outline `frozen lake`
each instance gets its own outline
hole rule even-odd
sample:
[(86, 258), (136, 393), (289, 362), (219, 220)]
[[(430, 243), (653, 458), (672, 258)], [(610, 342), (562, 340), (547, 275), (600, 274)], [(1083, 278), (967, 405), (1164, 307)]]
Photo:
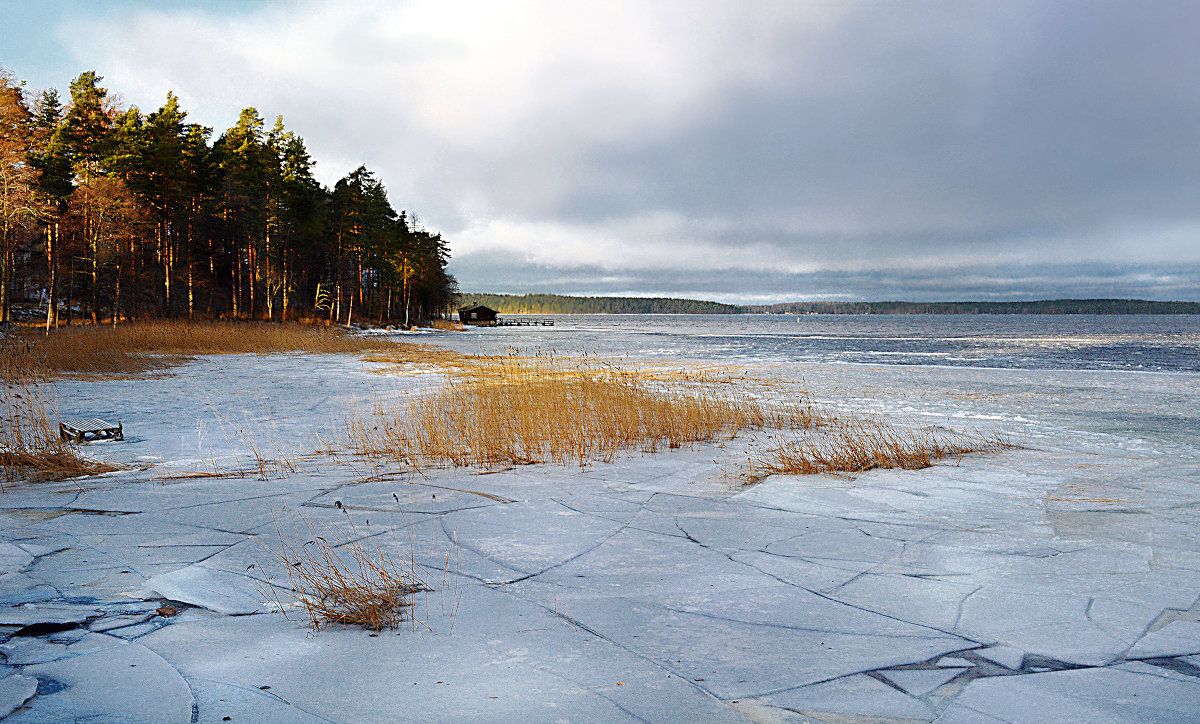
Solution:
[(554, 327), (472, 328), (469, 333), (443, 342), (462, 351), (502, 352), (505, 347), (552, 350), (565, 354), (594, 354), (607, 357), (663, 357), (682, 356), (747, 364), (766, 363), (833, 362), (1041, 369), (1097, 369), (1200, 372), (1200, 316), (1170, 315), (545, 315), (508, 315), (515, 319), (554, 319)]
[[(922, 471), (871, 471), (855, 476), (776, 476), (744, 489), (724, 475), (757, 442), (754, 437), (586, 467), (529, 466), (485, 474), (467, 469), (407, 472), (387, 463), (309, 455), (349, 410), (435, 382), (428, 369), (379, 376), (378, 366), (347, 356), (209, 357), (149, 380), (60, 383), (63, 413), (122, 418), (128, 440), (88, 445), (89, 453), (145, 468), (91, 480), (15, 486), (0, 495), (0, 710), (11, 721), (626, 721), (1196, 721), (1200, 716), (1200, 381), (1196, 368), (1197, 323), (1191, 318), (773, 318), (558, 317), (554, 328), (505, 328), (402, 338), (472, 352), (516, 348), (650, 360), (683, 366), (711, 363), (741, 365), (838, 411), (875, 414), (897, 422), (1007, 431), (1024, 449), (955, 459)], [(414, 558), (434, 574), (436, 591), (418, 599), (416, 626), (380, 635), (335, 626), (315, 634), (269, 609), (260, 586), (287, 578), (265, 551), (280, 513), (303, 515), (326, 526), (368, 525), (383, 549)], [(236, 470), (245, 477), (171, 478), (187, 470)], [(291, 462), (259, 480), (254, 455)], [(182, 610), (168, 619), (153, 612), (168, 601)]]

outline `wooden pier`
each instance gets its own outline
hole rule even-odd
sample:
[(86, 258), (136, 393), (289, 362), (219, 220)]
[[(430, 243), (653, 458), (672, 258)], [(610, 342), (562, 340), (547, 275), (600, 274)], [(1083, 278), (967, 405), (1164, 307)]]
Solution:
[(500, 318), (497, 311), (482, 305), (461, 308), (458, 313), (460, 322), (464, 325), (488, 327), (499, 326), (554, 326), (554, 321), (550, 319), (506, 319)]

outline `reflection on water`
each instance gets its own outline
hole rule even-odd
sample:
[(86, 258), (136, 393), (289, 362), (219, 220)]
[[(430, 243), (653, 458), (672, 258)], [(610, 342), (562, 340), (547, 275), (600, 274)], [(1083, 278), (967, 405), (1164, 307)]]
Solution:
[(557, 315), (554, 327), (517, 327), (470, 330), (464, 334), (439, 335), (438, 343), (461, 351), (495, 353), (514, 347), (526, 351), (553, 351), (561, 354), (645, 358), (682, 358), (749, 363), (832, 362), (912, 365), (938, 365), (1037, 369), (1107, 369), (1180, 372), (1200, 372), (1200, 316), (1152, 315), (1137, 316), (1045, 315), (806, 315)]

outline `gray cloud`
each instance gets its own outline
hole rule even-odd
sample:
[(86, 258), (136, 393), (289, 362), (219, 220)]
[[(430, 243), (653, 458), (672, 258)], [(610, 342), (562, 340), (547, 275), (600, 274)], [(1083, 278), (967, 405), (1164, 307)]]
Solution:
[(280, 112), (311, 146), (328, 182), (364, 160), (381, 174), (397, 205), (415, 210), (450, 239), (463, 288), (475, 290), (666, 294), (716, 298), (998, 298), (1128, 296), (1200, 299), (1200, 102), (1199, 4), (1161, 0), (1141, 3), (1071, 0), (876, 2), (622, 2), (582, 5), (535, 1), (503, 3), (414, 1), (403, 5), (295, 2), (232, 15), (168, 10), (126, 12), (118, 21), (77, 16), (70, 32), (80, 53), (131, 99), (151, 108), (173, 87), (189, 106), (231, 121), (239, 105), (254, 103), (268, 116)]
[(617, 208), (627, 212), (656, 207), (683, 209), (700, 216), (741, 217), (749, 222), (781, 220), (780, 226), (808, 225), (807, 231), (897, 237), (951, 233), (962, 242), (1095, 228), (1126, 219), (1193, 218), (1200, 158), (1200, 96), (1191, 87), (1200, 59), (1190, 28), (1200, 27), (1200, 5), (1138, 6), (1011, 4), (1011, 17), (996, 18), (995, 4), (943, 4), (914, 24), (910, 4), (870, 4), (830, 28), (819, 49), (801, 49), (779, 59), (787, 70), (770, 86), (742, 90), (726, 99), (702, 124), (661, 144), (591, 149), (589, 175), (610, 179), (598, 192), (581, 188), (565, 209), (585, 216)]
[(1094, 263), (971, 265), (932, 273), (926, 269), (825, 270), (799, 273), (731, 269), (694, 271), (682, 273), (653, 269), (613, 271), (592, 265), (571, 269), (532, 263), (500, 253), (485, 252), (456, 259), (452, 268), (466, 289), (510, 293), (560, 293), (563, 288), (585, 295), (667, 296), (707, 299), (732, 303), (771, 303), (800, 300), (909, 300), (913, 301), (1002, 300), (1109, 297), (1175, 300), (1196, 298), (1196, 279), (1200, 277), (1200, 264), (1172, 265), (1118, 265)]

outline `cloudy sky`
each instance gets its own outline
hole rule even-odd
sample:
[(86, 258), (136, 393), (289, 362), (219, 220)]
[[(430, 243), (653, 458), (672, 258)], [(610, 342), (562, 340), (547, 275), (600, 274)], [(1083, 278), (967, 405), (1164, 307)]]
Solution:
[(250, 104), (304, 136), (327, 185), (364, 162), (382, 178), (396, 207), (410, 210), (452, 242), (452, 268), (464, 291), (658, 295), (747, 302), (813, 299), (919, 300), (1129, 297), (1200, 300), (1200, 2), (1009, 0), (882, 1), (641, 0), (367, 1), (0, 0), (0, 63), (35, 88), (65, 88), (81, 70), (95, 69), (125, 101), (150, 112), (174, 89), (193, 120), (223, 130)]

